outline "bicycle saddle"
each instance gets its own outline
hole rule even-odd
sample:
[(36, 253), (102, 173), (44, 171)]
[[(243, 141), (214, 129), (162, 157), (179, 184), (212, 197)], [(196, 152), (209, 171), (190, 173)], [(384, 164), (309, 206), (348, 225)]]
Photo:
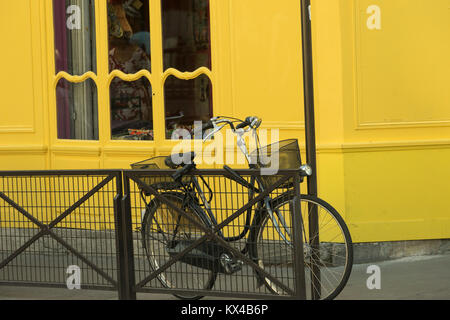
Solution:
[(168, 167), (172, 169), (176, 169), (182, 166), (193, 163), (193, 161), (196, 155), (194, 152), (187, 152), (185, 153), (173, 154), (165, 158), (165, 163)]

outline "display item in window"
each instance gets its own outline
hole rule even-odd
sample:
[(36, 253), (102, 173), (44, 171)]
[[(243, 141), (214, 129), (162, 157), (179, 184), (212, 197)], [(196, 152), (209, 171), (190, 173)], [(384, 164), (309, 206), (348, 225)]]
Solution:
[[(112, 1), (108, 2), (109, 33), (109, 65), (110, 71), (119, 70), (126, 74), (134, 74), (142, 70), (151, 70), (151, 65), (149, 51), (149, 33), (145, 31), (145, 23), (142, 13), (137, 10), (144, 5), (140, 0), (130, 1)], [(148, 140), (153, 140), (152, 98), (151, 85), (145, 77), (132, 82), (114, 78), (110, 86), (111, 112), (111, 126), (113, 139)], [(131, 39), (133, 30), (138, 30), (141, 37), (135, 37), (136, 41)], [(145, 32), (148, 37), (148, 43), (144, 42)]]

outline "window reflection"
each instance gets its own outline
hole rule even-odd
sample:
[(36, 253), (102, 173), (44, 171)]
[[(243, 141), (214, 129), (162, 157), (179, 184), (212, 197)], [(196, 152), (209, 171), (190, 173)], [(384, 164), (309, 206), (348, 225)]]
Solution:
[[(161, 0), (163, 41), (163, 53), (164, 69), (173, 68), (185, 72), (191, 72), (201, 67), (211, 68), (210, 20), (209, 0)], [(172, 76), (166, 79), (164, 90), (165, 94), (166, 138), (171, 140), (173, 132), (177, 129), (186, 129), (193, 135), (194, 121), (207, 121), (213, 116), (212, 105), (212, 87), (210, 79), (204, 74), (192, 80), (182, 80)]]
[(171, 140), (173, 132), (177, 129), (187, 129), (193, 137), (194, 121), (201, 121), (206, 122), (213, 116), (212, 107), (212, 85), (210, 79), (204, 74), (192, 80), (182, 80), (172, 76), (168, 77), (165, 83), (165, 104), (166, 126), (166, 138)]
[(56, 73), (64, 71), (72, 75), (81, 75), (89, 71), (96, 73), (96, 45), (95, 22), (95, 5), (93, 0), (53, 0), (55, 48), (55, 61)]
[[(149, 0), (108, 0), (109, 53), (109, 71), (119, 70), (127, 74), (134, 74), (142, 70), (151, 70), (149, 20)], [(115, 77), (112, 82), (110, 88), (111, 128), (112, 139), (129, 140), (153, 140), (152, 101), (151, 83), (144, 77), (130, 83)]]
[(149, 82), (145, 77), (132, 82), (124, 81), (116, 77), (112, 82), (110, 88), (111, 110), (111, 121), (112, 139), (117, 140), (153, 140), (152, 102), (151, 86)]
[(150, 56), (149, 0), (108, 0), (108, 7), (109, 48), (110, 72), (116, 69), (128, 74), (132, 74), (144, 69), (151, 71)]
[(94, 81), (89, 79), (81, 83), (72, 83), (62, 78), (58, 83), (56, 90), (57, 106), (57, 113), (58, 139), (96, 140), (98, 140), (98, 108), (97, 89)]
[(204, 66), (211, 69), (210, 27), (209, 0), (162, 0), (162, 17), (163, 39), (164, 61), (164, 68), (174, 68), (181, 71), (193, 71), (198, 68)]

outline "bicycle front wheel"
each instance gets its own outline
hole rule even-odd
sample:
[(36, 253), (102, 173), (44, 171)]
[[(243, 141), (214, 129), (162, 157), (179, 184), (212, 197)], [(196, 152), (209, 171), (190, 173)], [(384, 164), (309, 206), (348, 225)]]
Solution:
[[(143, 244), (151, 267), (153, 271), (157, 271), (173, 258), (178, 253), (198, 239), (204, 236), (205, 232), (195, 224), (166, 204), (154, 198), (150, 203), (143, 218)], [(209, 290), (213, 287), (216, 277), (216, 273), (210, 269), (200, 267), (181, 261), (177, 261), (157, 276), (162, 286), (169, 289), (188, 290)], [(174, 205), (184, 211), (193, 219), (206, 227), (211, 228), (211, 222), (198, 210), (202, 210), (189, 205), (187, 207), (183, 206), (183, 195), (178, 193), (166, 193), (161, 194)], [(180, 299), (199, 299), (203, 297), (199, 295), (179, 294), (173, 294)]]
[[(346, 285), (351, 272), (353, 261), (353, 249), (351, 237), (347, 227), (339, 213), (328, 203), (316, 197), (307, 195), (301, 195), (302, 231), (306, 289), (307, 299), (334, 299)], [(292, 213), (294, 193), (285, 193), (272, 201), (273, 215), (265, 212), (256, 220), (252, 238), (252, 257), (264, 270), (280, 279), (285, 279), (286, 284), (293, 289), (294, 275), (292, 233)], [(282, 294), (287, 294), (263, 275), (257, 274), (261, 282), (273, 293)], [(317, 228), (311, 223), (311, 217), (317, 213)]]

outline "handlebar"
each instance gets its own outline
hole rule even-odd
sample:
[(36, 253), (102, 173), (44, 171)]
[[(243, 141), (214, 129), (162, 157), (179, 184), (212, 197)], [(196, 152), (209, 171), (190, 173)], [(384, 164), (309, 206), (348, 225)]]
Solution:
[[(218, 131), (224, 127), (225, 125), (229, 125), (232, 130), (235, 131), (241, 129), (245, 129), (246, 127), (250, 127), (250, 129), (258, 129), (262, 122), (260, 118), (253, 116), (245, 118), (245, 120), (235, 119), (234, 118), (216, 117), (211, 119), (207, 122), (202, 125), (202, 132), (212, 129), (216, 129)], [(219, 128), (217, 127), (223, 123), (226, 124)], [(237, 122), (241, 122), (237, 125), (233, 124)]]
[(250, 124), (246, 121), (248, 120), (241, 122), (240, 124), (236, 126), (236, 129), (242, 129), (248, 126)]
[(248, 126), (250, 126), (251, 129), (256, 129), (260, 126), (262, 121), (260, 118), (253, 116), (252, 117), (248, 117), (235, 128), (238, 129), (244, 128)]

